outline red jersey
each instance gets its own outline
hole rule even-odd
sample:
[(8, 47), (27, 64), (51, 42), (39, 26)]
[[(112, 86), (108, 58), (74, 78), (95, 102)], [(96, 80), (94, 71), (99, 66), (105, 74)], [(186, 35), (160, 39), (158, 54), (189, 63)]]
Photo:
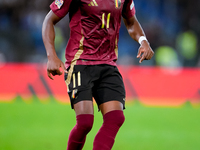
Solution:
[(134, 4), (132, 0), (55, 0), (50, 6), (51, 9), (58, 17), (63, 18), (69, 11), (70, 21), (70, 37), (67, 45), (65, 54), (66, 60), (65, 64), (67, 69), (71, 65), (92, 65), (103, 64), (116, 65), (116, 61), (118, 57), (118, 49), (119, 31), (121, 24), (121, 15), (125, 18), (132, 18), (135, 14), (135, 9)]

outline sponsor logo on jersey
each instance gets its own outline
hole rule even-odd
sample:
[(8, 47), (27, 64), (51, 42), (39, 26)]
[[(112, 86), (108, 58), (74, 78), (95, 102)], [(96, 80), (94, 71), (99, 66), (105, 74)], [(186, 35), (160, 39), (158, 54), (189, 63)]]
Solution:
[(120, 8), (121, 6), (121, 0), (114, 0), (115, 2), (115, 6), (116, 8)]
[(93, 0), (87, 5), (90, 6), (98, 6), (97, 2), (94, 0)]
[(134, 7), (134, 3), (133, 0), (130, 6), (130, 10), (132, 10)]
[(55, 3), (57, 6), (59, 10), (62, 6), (64, 2), (63, 0), (55, 0)]

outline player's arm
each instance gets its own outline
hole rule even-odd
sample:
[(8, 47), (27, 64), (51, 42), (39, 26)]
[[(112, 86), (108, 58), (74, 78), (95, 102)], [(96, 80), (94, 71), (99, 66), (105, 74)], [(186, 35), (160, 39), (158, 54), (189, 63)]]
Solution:
[(53, 80), (52, 74), (53, 76), (58, 75), (60, 75), (64, 72), (60, 71), (60, 68), (62, 68), (62, 70), (66, 71), (65, 67), (63, 63), (58, 57), (56, 53), (54, 44), (55, 38), (55, 34), (54, 25), (62, 19), (58, 17), (58, 16), (54, 14), (52, 10), (46, 15), (46, 16), (43, 23), (42, 30), (42, 36), (46, 51), (48, 60), (47, 65), (47, 71), (49, 78)]
[(137, 58), (140, 58), (139, 62), (141, 63), (142, 61), (146, 59), (148, 60), (152, 58), (154, 54), (153, 50), (151, 48), (149, 43), (146, 38), (145, 34), (142, 28), (135, 15), (130, 18), (123, 18), (124, 22), (129, 34), (134, 40), (139, 42), (140, 44), (140, 49), (139, 47)]

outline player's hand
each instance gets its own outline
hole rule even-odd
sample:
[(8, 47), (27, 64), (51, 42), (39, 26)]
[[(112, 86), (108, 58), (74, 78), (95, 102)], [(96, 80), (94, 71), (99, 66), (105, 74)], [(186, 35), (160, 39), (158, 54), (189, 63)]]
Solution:
[[(56, 56), (55, 56), (48, 58), (47, 67), (47, 73), (49, 78), (53, 80), (55, 79), (51, 76), (54, 75), (52, 76), (58, 75), (62, 75), (64, 71), (65, 72), (67, 73), (67, 71), (65, 67), (63, 62)], [(60, 69), (61, 67), (61, 71)]]
[(148, 42), (144, 40), (145, 41), (142, 41), (140, 48), (139, 47), (137, 58), (140, 58), (139, 63), (140, 63), (144, 60), (149, 60), (153, 57), (154, 53), (150, 46)]

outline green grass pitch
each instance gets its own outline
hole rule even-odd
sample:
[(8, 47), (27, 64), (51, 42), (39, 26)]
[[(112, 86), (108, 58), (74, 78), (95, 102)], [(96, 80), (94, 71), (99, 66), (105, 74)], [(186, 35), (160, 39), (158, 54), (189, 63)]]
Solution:
[[(200, 109), (189, 104), (187, 104), (177, 108), (157, 107), (147, 107), (139, 103), (129, 102), (126, 106), (125, 112), (126, 120), (124, 124), (117, 135), (113, 150), (188, 150), (200, 150)], [(12, 103), (0, 103), (0, 150), (65, 150), (67, 145), (67, 141), (69, 133), (75, 123), (75, 115), (73, 109), (72, 111), (69, 104), (60, 104), (54, 100), (50, 102), (42, 103), (36, 98), (31, 102), (24, 102), (18, 98)], [(83, 150), (92, 150), (92, 146), (94, 137), (101, 125), (102, 121), (101, 113), (97, 111), (97, 108), (95, 104), (95, 119), (93, 128), (87, 137), (87, 139)]]

